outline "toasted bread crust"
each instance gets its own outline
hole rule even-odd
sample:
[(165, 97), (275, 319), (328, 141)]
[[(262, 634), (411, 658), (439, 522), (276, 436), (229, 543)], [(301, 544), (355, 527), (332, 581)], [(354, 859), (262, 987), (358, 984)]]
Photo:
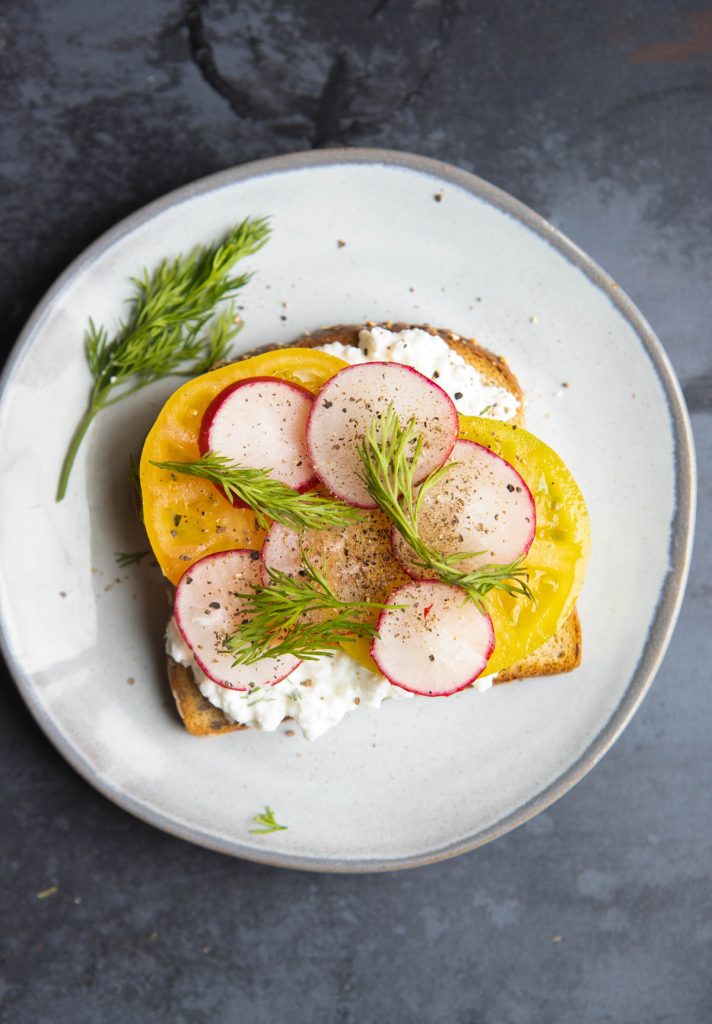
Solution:
[[(377, 325), (370, 322), (364, 325), (334, 325), (307, 334), (293, 344), (303, 347), (315, 347), (337, 342), (346, 345), (358, 345), (360, 331), (365, 327), (380, 326), (395, 332), (413, 327), (422, 329), (434, 336), (440, 336), (488, 381), (513, 393), (519, 401), (518, 413), (509, 422), (521, 426), (524, 422), (524, 397), (521, 386), (504, 358), (496, 355), (480, 345), (474, 339), (465, 339), (449, 330), (437, 328), (427, 324), (414, 324), (385, 322)], [(495, 683), (503, 683), (535, 676), (551, 675), (569, 672), (581, 663), (581, 626), (575, 608), (560, 630), (536, 651), (498, 674)], [(232, 722), (222, 712), (203, 697), (194, 681), (191, 669), (178, 664), (168, 657), (168, 677), (178, 711), (188, 732), (198, 736), (215, 735), (249, 728)], [(278, 348), (276, 344), (246, 354), (243, 358)]]
[(578, 614), (575, 608), (558, 632), (530, 655), (497, 674), (496, 683), (503, 683), (538, 676), (561, 674), (571, 671), (580, 665), (582, 653), (582, 633)]
[(168, 655), (167, 660), (168, 679), (178, 712), (187, 731), (196, 736), (215, 735), (241, 730), (248, 727), (229, 721), (221, 710), (212, 705), (201, 693), (195, 682), (191, 669), (176, 662)]

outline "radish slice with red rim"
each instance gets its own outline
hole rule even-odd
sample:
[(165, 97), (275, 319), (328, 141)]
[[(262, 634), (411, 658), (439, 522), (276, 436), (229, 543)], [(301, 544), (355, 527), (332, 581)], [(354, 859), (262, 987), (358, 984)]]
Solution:
[(352, 505), (363, 508), (377, 507), (363, 481), (359, 449), (374, 417), (384, 417), (391, 404), (403, 428), (414, 418), (417, 431), (423, 438), (423, 446), (414, 482), (420, 482), (447, 459), (457, 438), (458, 416), (452, 400), (438, 385), (413, 368), (396, 363), (373, 362), (346, 367), (325, 383), (314, 402), (307, 426), (307, 438), (310, 458), (317, 475), (333, 494)]
[(247, 690), (258, 686), (273, 685), (286, 677), (300, 664), (300, 660), (290, 655), (262, 659), (254, 664), (233, 666), (233, 656), (221, 650), (224, 640), (234, 632), (240, 622), (246, 603), (238, 594), (251, 592), (252, 585), (261, 585), (259, 555), (257, 551), (241, 549), (207, 555), (192, 565), (184, 574), (177, 585), (174, 602), (175, 621), (183, 638), (193, 653), (196, 663), (209, 679), (228, 689)]
[[(426, 492), (418, 518), (418, 528), (421, 537), (429, 547), (445, 555), (468, 552), (479, 552), (473, 557), (456, 562), (458, 568), (467, 573), (488, 564), (510, 564), (527, 553), (534, 539), (536, 527), (536, 510), (533, 497), (525, 482), (512, 465), (485, 447), (467, 440), (458, 440), (448, 461), (453, 466)], [(407, 573), (418, 580), (429, 575), (415, 564), (415, 555), (408, 543), (394, 527), (391, 536), (394, 553)]]
[(291, 577), (295, 578), (304, 574), (302, 562), (302, 534), (282, 524), (275, 522), (270, 527), (265, 538), (261, 558), (261, 577), (264, 585), (268, 585), (271, 580), (266, 569), (271, 568), (282, 572)]
[[(313, 402), (313, 395), (300, 385), (277, 378), (256, 377), (236, 382), (220, 392), (207, 408), (202, 420), (198, 446), (202, 455), (211, 450), (231, 459), (243, 467), (269, 470), (274, 478), (297, 491), (305, 491), (317, 482), (309, 458), (306, 440), (306, 426)], [(236, 505), (244, 508), (244, 503), (236, 501)]]
[(383, 603), (394, 589), (408, 579), (394, 556), (390, 541), (390, 520), (379, 510), (363, 511), (359, 520), (339, 529), (309, 529), (300, 533), (278, 523), (273, 523), (266, 536), (262, 552), (262, 577), (265, 584), (270, 583), (267, 568), (277, 569), (294, 578), (305, 575), (303, 565), (303, 551), (312, 563), (324, 575), (337, 598), (344, 601)]
[(423, 696), (448, 696), (469, 686), (482, 673), (494, 649), (494, 632), (490, 616), (480, 611), (461, 588), (438, 581), (410, 582), (396, 589), (389, 598), (389, 606), (380, 613), (377, 625), (378, 635), (372, 642), (370, 653), (382, 673), (393, 685)]

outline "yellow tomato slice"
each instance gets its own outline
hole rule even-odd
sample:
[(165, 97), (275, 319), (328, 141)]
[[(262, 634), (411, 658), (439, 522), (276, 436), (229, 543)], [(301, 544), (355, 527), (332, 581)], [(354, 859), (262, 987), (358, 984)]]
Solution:
[[(558, 631), (569, 615), (582, 588), (590, 546), (589, 518), (582, 494), (572, 475), (558, 454), (535, 436), (524, 429), (491, 419), (461, 416), (459, 436), (486, 446), (509, 462), (521, 475), (529, 487), (535, 500), (537, 515), (537, 534), (524, 563), (530, 574), (529, 582), (535, 601), (510, 597), (499, 591), (491, 591), (486, 601), (495, 629), (495, 650), (483, 674), (488, 675), (511, 666), (534, 651)], [(370, 641), (355, 640), (343, 644), (344, 650), (370, 671), (378, 671), (369, 653)]]
[(558, 454), (538, 438), (522, 428), (486, 418), (461, 416), (460, 421), (460, 437), (482, 444), (507, 460), (521, 475), (530, 489), (536, 503), (537, 525), (535, 538), (524, 563), (530, 574), (529, 585), (534, 595), (535, 601), (510, 597), (502, 592), (491, 591), (486, 601), (494, 626), (496, 647), (484, 674), (491, 674), (514, 664), (534, 651), (558, 631), (568, 617), (582, 588), (590, 547), (590, 525), (584, 498), (572, 475)]
[(238, 548), (262, 548), (264, 533), (256, 527), (254, 515), (249, 509), (236, 509), (209, 481), (161, 470), (152, 465), (153, 461), (189, 461), (199, 458), (198, 438), (202, 417), (210, 402), (226, 387), (240, 380), (256, 376), (272, 376), (300, 383), (315, 393), (332, 376), (347, 364), (336, 357), (307, 348), (283, 348), (228, 365), (197, 377), (182, 386), (168, 399), (146, 439), (141, 458), (140, 475), (145, 527), (154, 553), (165, 575), (175, 585), (191, 563), (208, 554)]

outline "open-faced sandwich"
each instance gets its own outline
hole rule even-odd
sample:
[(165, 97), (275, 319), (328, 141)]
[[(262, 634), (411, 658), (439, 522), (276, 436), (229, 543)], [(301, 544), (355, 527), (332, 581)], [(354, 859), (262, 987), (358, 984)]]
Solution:
[(210, 371), (186, 383), (169, 398), (147, 438), (140, 463), (144, 521), (155, 556), (174, 589), (174, 610), (166, 634), (169, 680), (183, 723), (196, 736), (248, 727), (272, 730), (288, 717), (299, 724), (307, 738), (315, 738), (358, 707), (377, 707), (387, 698), (447, 696), (466, 689), (486, 690), (495, 682), (568, 671), (580, 663), (581, 639), (575, 603), (582, 587), (589, 548), (589, 523), (583, 495), (556, 452), (523, 428), (523, 394), (507, 363), (474, 343), (443, 329), (389, 324), (330, 328), (301, 339), (295, 347), (275, 348)]

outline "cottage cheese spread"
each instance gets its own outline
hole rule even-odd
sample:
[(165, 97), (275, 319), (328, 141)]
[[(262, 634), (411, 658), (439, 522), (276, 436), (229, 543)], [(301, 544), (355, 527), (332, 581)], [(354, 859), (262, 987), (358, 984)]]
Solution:
[(227, 689), (207, 678), (198, 666), (172, 618), (166, 630), (166, 651), (173, 660), (190, 668), (203, 696), (235, 722), (266, 731), (274, 731), (286, 716), (298, 723), (308, 741), (317, 738), (357, 706), (377, 708), (388, 698), (409, 698), (413, 695), (392, 685), (383, 677), (365, 669), (344, 652), (338, 652), (332, 657), (302, 663), (287, 678), (276, 684), (247, 691)]
[[(303, 663), (281, 682), (247, 692), (228, 689), (208, 679), (198, 666), (172, 618), (166, 630), (166, 651), (174, 661), (190, 668), (203, 696), (233, 721), (264, 731), (274, 731), (287, 716), (298, 723), (307, 739), (312, 740), (323, 734), (357, 706), (377, 708), (387, 699), (411, 698), (412, 694), (392, 685), (383, 677), (367, 670), (344, 652), (338, 652), (332, 657)], [(459, 412), (466, 415), (481, 415), (506, 420), (515, 415), (519, 404), (515, 395), (488, 382), (443, 340), (417, 328), (394, 332), (375, 327), (360, 331), (358, 347), (332, 343), (319, 348), (352, 364), (373, 361), (391, 361), (410, 366), (436, 381), (452, 398)], [(472, 689), (484, 691), (492, 687), (494, 676), (476, 679)]]
[(482, 415), (506, 421), (515, 416), (520, 405), (517, 397), (505, 389), (488, 382), (439, 336), (434, 336), (418, 327), (395, 332), (379, 327), (360, 330), (358, 347), (334, 342), (320, 347), (321, 351), (334, 355), (351, 364), (375, 361), (393, 361), (412, 367), (434, 380), (452, 399), (459, 413), (474, 416)]

